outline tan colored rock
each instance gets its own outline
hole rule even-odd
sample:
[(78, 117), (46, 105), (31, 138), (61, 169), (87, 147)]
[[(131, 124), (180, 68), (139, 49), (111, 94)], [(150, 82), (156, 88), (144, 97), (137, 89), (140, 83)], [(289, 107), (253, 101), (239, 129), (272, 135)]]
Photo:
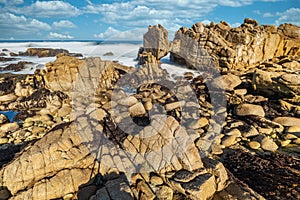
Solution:
[(138, 101), (134, 96), (130, 96), (128, 97), (119, 99), (118, 102), (119, 104), (130, 107), (137, 103)]
[(209, 121), (204, 117), (199, 118), (201, 119), (195, 120), (194, 120), (190, 123), (189, 128), (193, 129), (197, 129), (202, 128), (209, 124)]
[(9, 142), (9, 139), (7, 138), (0, 138), (0, 144), (5, 144)]
[[(212, 24), (209, 26), (204, 26), (201, 22), (194, 25), (189, 29), (183, 27), (176, 32), (171, 48), (171, 59), (179, 63), (185, 63), (194, 68), (201, 68), (209, 70), (212, 66), (216, 65), (222, 69), (220, 70), (230, 69), (234, 69), (254, 66), (275, 57), (290, 55), (297, 55), (299, 52), (300, 41), (298, 36), (300, 28), (298, 26), (285, 24), (277, 28), (277, 27), (258, 26), (256, 20), (245, 20), (243, 24), (237, 28), (231, 28), (227, 23)], [(252, 34), (254, 30), (256, 34)]]
[(228, 75), (223, 75), (218, 77), (214, 79), (213, 80), (211, 84), (213, 87), (227, 91), (233, 91), (235, 87), (236, 87), (242, 83), (242, 82), (238, 76), (231, 74), (226, 74)]
[(89, 176), (86, 175), (91, 173), (91, 169), (89, 167), (93, 165), (95, 159), (90, 155), (90, 151), (83, 145), (83, 141), (78, 134), (76, 125), (74, 123), (69, 125), (68, 124), (62, 125), (50, 132), (28, 149), (10, 163), (0, 170), (3, 174), (2, 185), (7, 187), (10, 192), (14, 195), (16, 199), (49, 199), (60, 198), (70, 193), (73, 193), (77, 191), (79, 186), (80, 185), (89, 181)]
[(258, 105), (250, 104), (248, 104), (244, 103), (246, 104), (241, 104), (235, 108), (237, 109), (235, 110), (237, 115), (239, 116), (243, 116), (254, 115), (264, 117), (265, 115), (265, 113), (262, 107)]
[(45, 132), (45, 127), (41, 127), (35, 126), (32, 130), (32, 134), (38, 134), (43, 132), (44, 130)]
[(146, 111), (142, 103), (140, 102), (139, 102), (135, 104), (129, 108), (130, 115), (133, 117), (135, 117), (142, 116), (146, 114)]
[(232, 136), (241, 137), (242, 135), (239, 129), (236, 128), (226, 133), (225, 134), (225, 135)]
[(174, 193), (172, 189), (170, 187), (163, 185), (160, 189), (155, 192), (156, 195), (158, 199), (165, 200), (173, 200), (173, 193)]
[(153, 106), (151, 101), (147, 101), (144, 105), (144, 106), (146, 110), (147, 111), (153, 110), (152, 109)]
[(278, 148), (277, 144), (271, 139), (267, 137), (265, 137), (265, 138), (261, 140), (261, 147), (262, 149), (267, 151), (271, 151), (273, 152), (277, 150)]
[(186, 194), (192, 199), (196, 200), (206, 200), (211, 198), (214, 194), (216, 190), (216, 188), (215, 177), (211, 174), (206, 173), (198, 176), (188, 182), (172, 182), (170, 183), (174, 185), (174, 187)]
[(242, 131), (242, 136), (248, 138), (246, 137), (251, 137), (259, 135), (259, 133), (255, 127), (251, 125), (248, 129)]
[(0, 133), (14, 132), (15, 131), (19, 128), (19, 126), (17, 122), (12, 122), (14, 123), (8, 123), (0, 126)]
[(151, 184), (155, 185), (159, 185), (163, 184), (163, 181), (161, 177), (157, 176), (152, 176), (150, 180)]
[(22, 86), (20, 82), (18, 82), (17, 84), (16, 82), (16, 87), (14, 91), (16, 96), (21, 97), (27, 97), (31, 95), (34, 91), (34, 90), (30, 85)]
[(290, 133), (289, 133), (285, 135), (284, 138), (286, 140), (291, 140), (299, 138), (295, 135)]
[(107, 115), (106, 111), (103, 109), (99, 108), (90, 113), (90, 118), (94, 119), (95, 120), (100, 121), (104, 119)]
[(8, 94), (0, 96), (0, 103), (7, 103), (15, 101), (17, 98), (17, 96), (15, 94), (11, 93), (9, 94)]
[(0, 115), (0, 125), (4, 124), (9, 121), (7, 117), (5, 116), (7, 115), (1, 114)]
[(71, 113), (72, 109), (72, 107), (71, 106), (67, 104), (63, 104), (61, 108), (59, 109), (57, 114), (58, 114), (59, 117), (65, 117)]
[(140, 181), (137, 185), (137, 190), (139, 191), (140, 195), (139, 195), (141, 199), (147, 200), (146, 199), (152, 200), (155, 199), (156, 196), (155, 195), (152, 191), (149, 185), (143, 181)]
[(250, 148), (255, 150), (260, 148), (260, 146), (261, 146), (259, 142), (255, 141), (250, 141), (248, 144)]
[(300, 118), (290, 117), (276, 117), (273, 121), (280, 124), (284, 126), (299, 126), (300, 122)]
[(283, 147), (284, 147), (290, 144), (291, 142), (291, 140), (282, 140), (284, 141), (280, 141), (280, 145)]
[(294, 135), (299, 138), (300, 138), (300, 126), (291, 126), (287, 128), (286, 132)]
[(236, 138), (238, 138), (234, 135), (229, 135), (231, 136), (226, 136), (223, 138), (222, 139), (222, 143), (220, 143), (226, 147), (228, 147), (232, 145), (236, 142)]
[(182, 104), (182, 103), (178, 101), (176, 102), (174, 102), (166, 104), (165, 107), (166, 111), (175, 110), (173, 109), (180, 108)]
[(143, 45), (144, 49), (146, 52), (150, 52), (155, 56), (157, 60), (159, 60), (163, 57), (167, 55), (169, 50), (169, 43), (168, 32), (165, 28), (160, 25), (157, 25), (153, 26), (149, 26), (148, 28), (148, 32), (144, 34), (144, 38), (143, 39), (144, 43)]

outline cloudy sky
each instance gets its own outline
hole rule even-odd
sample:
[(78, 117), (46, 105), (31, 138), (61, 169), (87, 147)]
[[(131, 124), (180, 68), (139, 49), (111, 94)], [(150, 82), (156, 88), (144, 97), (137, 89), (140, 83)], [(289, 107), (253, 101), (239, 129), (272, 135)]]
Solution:
[(0, 0), (0, 40), (13, 39), (41, 39), (45, 40), (52, 39), (77, 39), (82, 40), (101, 39), (140, 40), (144, 31), (147, 29), (148, 25), (161, 24), (168, 29), (171, 35), (182, 26), (188, 27), (197, 22), (209, 23), (211, 21), (217, 22), (224, 20), (233, 26), (237, 26), (243, 22), (244, 18), (249, 17), (258, 20), (259, 24), (271, 24), (278, 25), (282, 23), (293, 23), (300, 26), (300, 0), (193, 0), (115, 0), (76, 0), (54, 1), (18, 0)]

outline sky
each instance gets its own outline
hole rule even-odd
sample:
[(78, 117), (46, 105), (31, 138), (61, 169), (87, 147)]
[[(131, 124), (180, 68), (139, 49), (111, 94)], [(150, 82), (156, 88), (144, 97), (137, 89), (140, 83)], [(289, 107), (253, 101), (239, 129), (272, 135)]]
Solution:
[(182, 26), (191, 27), (194, 23), (201, 22), (205, 24), (212, 22), (218, 23), (223, 20), (229, 23), (232, 27), (236, 27), (243, 23), (243, 20), (248, 17), (256, 20), (261, 24), (266, 24), (279, 25), (283, 23), (292, 23), (300, 26), (300, 0), (193, 0), (113, 0), (67, 0), (63, 1), (9, 0), (0, 0), (0, 40), (51, 40), (55, 39), (68, 40), (137, 40), (141, 40), (149, 25), (162, 24), (169, 32), (169, 37), (173, 38), (175, 32)]

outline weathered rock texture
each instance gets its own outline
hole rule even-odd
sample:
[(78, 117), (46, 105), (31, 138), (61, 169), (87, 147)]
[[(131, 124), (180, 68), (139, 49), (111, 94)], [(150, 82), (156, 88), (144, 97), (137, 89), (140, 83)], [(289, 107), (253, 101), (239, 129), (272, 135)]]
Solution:
[[(190, 29), (183, 27), (175, 33), (175, 38), (171, 43), (170, 48), (171, 58), (176, 62), (186, 64), (190, 67), (198, 69), (201, 67), (214, 67), (218, 68), (222, 71), (243, 68), (259, 64), (274, 57), (299, 55), (300, 49), (300, 27), (290, 24), (283, 24), (278, 27), (269, 25), (263, 25), (259, 26), (255, 20), (245, 19), (243, 24), (236, 28), (231, 28), (226, 22), (222, 21), (218, 24), (212, 23), (209, 25), (204, 25), (200, 22), (193, 25)], [(162, 26), (154, 26), (149, 29), (144, 38), (144, 50), (153, 54), (158, 59), (167, 54), (169, 47), (165, 37), (166, 31)], [(152, 48), (148, 48), (150, 41), (152, 45)], [(158, 52), (162, 52), (160, 55)]]

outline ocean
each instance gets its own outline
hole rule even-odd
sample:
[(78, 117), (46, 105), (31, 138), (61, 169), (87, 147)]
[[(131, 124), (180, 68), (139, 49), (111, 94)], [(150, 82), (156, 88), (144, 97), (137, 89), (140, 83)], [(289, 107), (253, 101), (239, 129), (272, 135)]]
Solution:
[[(11, 52), (17, 53), (21, 52), (25, 52), (29, 48), (58, 48), (67, 49), (71, 53), (81, 53), (85, 57), (101, 57), (102, 60), (106, 60), (117, 61), (121, 64), (129, 66), (137, 67), (137, 55), (139, 48), (143, 46), (142, 41), (106, 41), (84, 40), (79, 41), (75, 40), (70, 40), (66, 41), (58, 40), (45, 41), (41, 40), (5, 40), (7, 41), (0, 40), (0, 53), (5, 53), (7, 58), (12, 57), (8, 54)], [(23, 61), (32, 62), (33, 64), (28, 65), (24, 70), (16, 72), (10, 71), (4, 71), (0, 72), (1, 73), (28, 74), (33, 74), (37, 68), (44, 69), (46, 63), (55, 61), (56, 57), (49, 57), (39, 58), (35, 56), (16, 56), (17, 60), (9, 61), (0, 61), (0, 67), (5, 67), (13, 63), (18, 63), (19, 61)], [(160, 61), (162, 61), (161, 67), (165, 69), (172, 75), (183, 75), (186, 71), (192, 72), (198, 74), (199, 72), (185, 68), (184, 66), (180, 66), (176, 64), (171, 62), (168, 55)], [(112, 55), (104, 55), (109, 52), (112, 52)], [(7, 50), (9, 51), (2, 51)]]

